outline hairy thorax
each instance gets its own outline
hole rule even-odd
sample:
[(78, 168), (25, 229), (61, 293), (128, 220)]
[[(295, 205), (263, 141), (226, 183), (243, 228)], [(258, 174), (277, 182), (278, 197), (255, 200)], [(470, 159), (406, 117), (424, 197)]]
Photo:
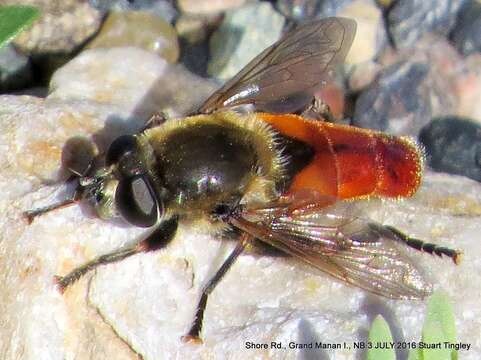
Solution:
[(230, 112), (222, 112), (211, 115), (199, 115), (180, 120), (173, 120), (161, 126), (147, 130), (139, 139), (144, 145), (145, 156), (157, 184), (162, 184), (161, 192), (169, 208), (179, 213), (212, 212), (219, 208), (232, 208), (240, 203), (267, 202), (273, 200), (276, 195), (276, 182), (282, 175), (282, 161), (279, 150), (275, 147), (274, 134), (266, 124), (254, 115), (240, 115)]

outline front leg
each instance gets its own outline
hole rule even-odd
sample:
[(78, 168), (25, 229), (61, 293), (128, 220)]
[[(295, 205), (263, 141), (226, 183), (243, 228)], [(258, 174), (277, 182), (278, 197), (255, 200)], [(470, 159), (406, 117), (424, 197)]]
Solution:
[(173, 217), (169, 219), (162, 221), (153, 232), (146, 237), (146, 238), (135, 244), (126, 246), (109, 253), (100, 256), (76, 268), (66, 275), (64, 276), (56, 276), (55, 278), (61, 292), (63, 293), (67, 287), (71, 285), (82, 277), (83, 275), (101, 265), (117, 262), (137, 253), (157, 250), (166, 246), (174, 237), (176, 233), (178, 224), (178, 217)]

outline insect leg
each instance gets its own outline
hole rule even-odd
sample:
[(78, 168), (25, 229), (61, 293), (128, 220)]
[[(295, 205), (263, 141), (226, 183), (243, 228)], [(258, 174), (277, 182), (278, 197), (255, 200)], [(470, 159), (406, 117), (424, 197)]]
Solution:
[(177, 216), (159, 223), (161, 224), (150, 234), (144, 239), (138, 243), (121, 248), (107, 254), (102, 255), (76, 268), (66, 275), (64, 276), (56, 276), (55, 278), (60, 291), (63, 293), (65, 289), (76, 281), (88, 272), (101, 265), (117, 262), (137, 253), (156, 250), (165, 246), (173, 239), (177, 229), (178, 221)]
[(308, 106), (302, 111), (301, 116), (329, 122), (334, 124), (336, 121), (335, 117), (333, 116), (331, 111), (329, 105), (321, 100), (314, 96)]
[(78, 201), (72, 198), (69, 198), (56, 203), (51, 204), (47, 206), (27, 211), (26, 210), (23, 214), (24, 218), (27, 220), (28, 224), (31, 224), (35, 218), (39, 216), (57, 209), (60, 209), (74, 204)]
[(208, 296), (211, 294), (215, 287), (231, 267), (239, 256), (244, 250), (248, 244), (248, 242), (252, 240), (252, 237), (244, 233), (235, 248), (221, 266), (213, 277), (212, 277), (204, 288), (199, 302), (197, 306), (196, 312), (193, 324), (187, 334), (181, 338), (183, 342), (189, 342), (200, 343), (202, 342), (199, 336), (202, 329), (204, 312), (207, 304)]
[(167, 113), (161, 112), (156, 112), (147, 120), (144, 126), (141, 131), (145, 131), (145, 130), (159, 126), (163, 124), (167, 121), (168, 117)]
[(382, 225), (371, 223), (370, 222), (369, 226), (377, 231), (381, 234), (387, 236), (387, 237), (397, 241), (400, 241), (413, 248), (419, 251), (426, 252), (432, 255), (436, 255), (440, 257), (444, 255), (452, 259), (457, 266), (461, 261), (462, 253), (460, 250), (452, 249), (431, 243), (425, 242), (419, 239), (413, 238), (408, 236), (392, 226)]
[[(60, 201), (43, 207), (30, 210), (23, 213), (24, 218), (27, 220), (28, 224), (31, 224), (35, 218), (42, 215), (52, 211), (58, 209), (64, 208), (77, 203), (81, 197), (81, 187), (77, 184), (74, 194), (70, 197)], [(67, 180), (66, 183), (68, 183), (79, 179), (75, 176)]]

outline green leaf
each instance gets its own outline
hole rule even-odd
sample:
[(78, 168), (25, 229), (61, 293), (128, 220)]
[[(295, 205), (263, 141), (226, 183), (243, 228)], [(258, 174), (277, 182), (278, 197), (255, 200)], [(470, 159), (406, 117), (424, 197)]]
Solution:
[(422, 352), (424, 360), (451, 360), (450, 350), (445, 348), (444, 342), (445, 340), (441, 324), (440, 322), (432, 319), (424, 324), (423, 331), (422, 341), (424, 346)]
[[(389, 326), (382, 316), (378, 315), (374, 320), (372, 324), (369, 332), (368, 341), (372, 344), (372, 348), (368, 349), (367, 356), (367, 360), (395, 360), (395, 354), (394, 350), (390, 345), (393, 341)], [(374, 349), (379, 344), (386, 344), (388, 348), (386, 349)]]
[(424, 360), (422, 355), (422, 351), (418, 348), (416, 349), (412, 349), (409, 351), (408, 360)]
[(452, 306), (447, 295), (441, 292), (436, 292), (428, 299), (427, 313), (422, 333), (423, 342), (427, 345), (439, 344), (439, 348), (428, 349), (428, 348), (423, 349), (423, 360), (457, 360), (457, 351), (446, 348), (445, 343), (456, 343), (456, 336), (455, 321)]
[(18, 33), (30, 25), (41, 14), (37, 8), (30, 6), (21, 6), (15, 5), (13, 6), (0, 6), (0, 48), (15, 37)]

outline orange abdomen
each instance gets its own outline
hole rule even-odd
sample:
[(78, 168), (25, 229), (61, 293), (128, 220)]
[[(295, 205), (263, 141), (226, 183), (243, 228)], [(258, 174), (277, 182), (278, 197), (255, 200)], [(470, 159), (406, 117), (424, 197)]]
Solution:
[(417, 189), (420, 183), (422, 164), (422, 157), (420, 152), (414, 144), (408, 140), (391, 136), (383, 133), (349, 126), (339, 125), (313, 120), (308, 120), (296, 115), (289, 114), (277, 115), (273, 114), (259, 113), (258, 116), (284, 135), (306, 143), (314, 149), (314, 156), (310, 163), (296, 174), (289, 188), (290, 193), (306, 189), (316, 191), (322, 195), (334, 196), (343, 199), (370, 196), (397, 197), (404, 197), (412, 195)]

